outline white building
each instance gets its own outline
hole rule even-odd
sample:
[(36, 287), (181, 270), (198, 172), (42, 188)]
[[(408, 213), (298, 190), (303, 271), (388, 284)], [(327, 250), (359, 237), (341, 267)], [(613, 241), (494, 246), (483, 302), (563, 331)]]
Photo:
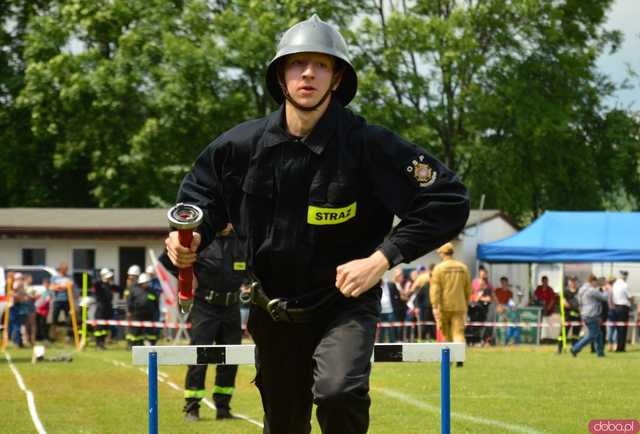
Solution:
[[(124, 282), (124, 274), (130, 265), (137, 264), (144, 268), (145, 264), (149, 264), (148, 248), (160, 255), (164, 247), (164, 241), (169, 229), (166, 214), (167, 210), (162, 208), (136, 209), (33, 208), (0, 208), (0, 266), (25, 265), (47, 265), (55, 267), (62, 261), (67, 262), (74, 274), (105, 267), (113, 269), (118, 282)], [(478, 243), (494, 241), (516, 233), (518, 228), (503, 214), (496, 210), (472, 211), (464, 231), (453, 241), (456, 248), (456, 257), (466, 263), (474, 275), (477, 268), (476, 249)], [(519, 270), (522, 266), (504, 266), (494, 265), (491, 269), (492, 274), (500, 275), (506, 274), (524, 287), (527, 281), (526, 266), (521, 284)], [(408, 265), (402, 264), (403, 269), (439, 262), (437, 255), (433, 252)]]
[(137, 264), (144, 270), (145, 265), (151, 264), (147, 249), (151, 249), (158, 255), (163, 251), (165, 238), (169, 230), (166, 209), (92, 209), (70, 208), (0, 208), (0, 266), (25, 265), (45, 265), (56, 267), (61, 262), (67, 262), (78, 283), (82, 272), (106, 267), (115, 270), (116, 282), (124, 283), (126, 271), (130, 265)]

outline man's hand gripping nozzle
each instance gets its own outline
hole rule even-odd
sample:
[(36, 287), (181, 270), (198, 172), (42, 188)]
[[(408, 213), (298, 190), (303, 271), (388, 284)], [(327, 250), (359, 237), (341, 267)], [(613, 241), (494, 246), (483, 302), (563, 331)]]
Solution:
[[(171, 226), (178, 231), (180, 244), (184, 247), (190, 248), (193, 237), (193, 231), (201, 224), (203, 217), (203, 213), (201, 209), (195, 205), (183, 203), (178, 203), (167, 212), (168, 219)], [(178, 283), (179, 290), (178, 297), (178, 302), (181, 313), (189, 313), (193, 302), (193, 290), (192, 286), (193, 278), (193, 270), (192, 265), (184, 268), (179, 268)]]

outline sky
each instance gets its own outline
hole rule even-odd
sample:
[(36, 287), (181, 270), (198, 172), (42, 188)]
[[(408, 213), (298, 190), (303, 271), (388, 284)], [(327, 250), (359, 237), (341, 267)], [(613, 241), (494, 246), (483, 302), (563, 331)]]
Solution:
[[(626, 68), (626, 63), (630, 64), (632, 68), (640, 74), (640, 0), (616, 0), (608, 16), (607, 28), (621, 30), (624, 35), (624, 41), (618, 52), (612, 55), (606, 55), (601, 57), (598, 62), (599, 68), (618, 84), (627, 77)], [(640, 111), (640, 77), (631, 80), (634, 89), (617, 92), (615, 98), (607, 102), (612, 105), (617, 105), (623, 108), (630, 108), (636, 111)]]

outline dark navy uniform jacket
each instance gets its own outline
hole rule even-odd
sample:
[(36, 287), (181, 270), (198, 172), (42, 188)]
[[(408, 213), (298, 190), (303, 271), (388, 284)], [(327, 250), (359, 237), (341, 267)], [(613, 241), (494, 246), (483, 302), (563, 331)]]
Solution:
[[(207, 247), (200, 251), (194, 264), (193, 269), (198, 281), (198, 286), (195, 290), (195, 296), (206, 297), (210, 291), (221, 292), (237, 292), (242, 284), (250, 280), (246, 270), (245, 252), (236, 236), (233, 232), (228, 236), (216, 236)], [(178, 270), (171, 262), (165, 251), (160, 257), (160, 261), (173, 275), (177, 276)]]
[(143, 318), (150, 320), (156, 319), (159, 315), (159, 298), (153, 289), (149, 287), (146, 289), (136, 284), (130, 294), (127, 301), (128, 309), (134, 318), (134, 319)]
[(94, 290), (96, 302), (101, 305), (111, 307), (112, 304), (113, 294), (116, 290), (115, 285), (106, 282), (100, 281), (96, 281), (94, 285)]
[(198, 280), (198, 287), (195, 294), (204, 297), (212, 290), (216, 292), (237, 292), (244, 281), (249, 280), (245, 274), (246, 266), (243, 251), (236, 236), (233, 234), (229, 236), (217, 236), (212, 243), (199, 253), (198, 257), (194, 266), (194, 272)]
[[(464, 227), (469, 211), (467, 191), (455, 174), (429, 154), (384, 128), (367, 124), (365, 120), (343, 107), (334, 99), (311, 133), (304, 139), (293, 137), (287, 131), (283, 118), (283, 107), (267, 117), (243, 123), (221, 135), (205, 148), (183, 181), (178, 196), (179, 201), (199, 205), (206, 215), (199, 229), (205, 246), (213, 240), (213, 235), (230, 221), (244, 245), (248, 265), (261, 280), (267, 294), (272, 297), (291, 297), (322, 290), (335, 290), (336, 267), (351, 260), (367, 257), (379, 248), (393, 266), (417, 258), (450, 240)], [(391, 230), (394, 214), (401, 218), (401, 223)]]

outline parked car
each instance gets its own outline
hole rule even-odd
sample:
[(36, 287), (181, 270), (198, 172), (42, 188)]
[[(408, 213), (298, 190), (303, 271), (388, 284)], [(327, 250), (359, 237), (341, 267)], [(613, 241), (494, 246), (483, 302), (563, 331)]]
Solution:
[(54, 268), (46, 266), (7, 266), (3, 267), (0, 267), (0, 273), (6, 284), (6, 277), (9, 272), (19, 272), (23, 274), (30, 274), (32, 278), (32, 284), (35, 288), (39, 286), (43, 288), (42, 284), (45, 279), (51, 281), (51, 278), (57, 274), (56, 270)]
[(16, 273), (29, 274), (32, 278), (31, 290), (37, 295), (41, 295), (45, 292), (45, 288), (42, 282), (46, 279), (51, 281), (51, 278), (57, 274), (56, 270), (54, 268), (45, 266), (0, 266), (0, 317), (6, 306), (6, 296), (7, 274), (11, 272)]
[(11, 272), (16, 273), (29, 274), (32, 278), (32, 283), (31, 288), (37, 295), (42, 293), (46, 290), (42, 282), (46, 279), (50, 281), (57, 273), (54, 268), (46, 266), (7, 266), (5, 267), (0, 267), (0, 283), (3, 289), (0, 292), (0, 296), (6, 296), (5, 290), (6, 292), (7, 275)]

